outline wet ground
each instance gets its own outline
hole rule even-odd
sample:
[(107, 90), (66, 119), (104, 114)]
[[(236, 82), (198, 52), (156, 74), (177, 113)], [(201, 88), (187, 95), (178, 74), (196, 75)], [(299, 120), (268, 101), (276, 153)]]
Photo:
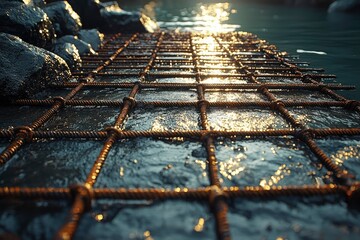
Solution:
[[(360, 235), (360, 212), (348, 206), (344, 198), (333, 196), (322, 197), (286, 197), (274, 200), (254, 199), (241, 199), (230, 201), (228, 218), (233, 239), (357, 239)], [(207, 202), (197, 201), (139, 201), (101, 200), (93, 203), (92, 210), (86, 213), (80, 223), (74, 239), (216, 239), (215, 220)], [(210, 184), (206, 150), (201, 142), (193, 139), (136, 138), (117, 141), (110, 152), (94, 187), (156, 188), (205, 187)], [(304, 143), (294, 137), (270, 137), (218, 138), (215, 142), (220, 181), (223, 186), (260, 186), (264, 188), (275, 186), (300, 186), (305, 185), (320, 186), (337, 182)], [(72, 184), (84, 182), (104, 143), (102, 140), (91, 140), (39, 139), (22, 147), (0, 170), (0, 186), (43, 187), (67, 187)], [(65, 201), (36, 202), (29, 201), (2, 201), (0, 207), (0, 233), (10, 232), (15, 233), (25, 239), (51, 239), (64, 221), (71, 205)], [(132, 110), (122, 126), (123, 130), (150, 130), (154, 131), (201, 130), (199, 111), (195, 106), (179, 107), (168, 107), (140, 106)], [(214, 130), (254, 130), (291, 129), (291, 125), (275, 111), (265, 108), (230, 108), (211, 107), (208, 112), (210, 128)], [(102, 130), (112, 125), (120, 111), (120, 107), (74, 107), (66, 106), (39, 130)], [(359, 114), (339, 107), (325, 108), (289, 107), (290, 114), (307, 127), (326, 129), (330, 127), (360, 128)], [(316, 139), (316, 142), (337, 165), (345, 168), (359, 180), (360, 176), (360, 137), (331, 137)], [(1, 119), (0, 128), (4, 129), (29, 124), (43, 113), (48, 107), (14, 107), (0, 106)], [(180, 89), (174, 92), (145, 89), (136, 94), (137, 101), (197, 101), (196, 89)], [(205, 96), (210, 102), (227, 101), (269, 101), (256, 90), (234, 90), (222, 92), (216, 89), (206, 89)], [(101, 89), (83, 88), (73, 99), (121, 100), (130, 93), (130, 89)], [(326, 95), (312, 91), (274, 91), (274, 96), (285, 101), (334, 101)], [(195, 78), (169, 78), (151, 79), (152, 82), (195, 83)], [(51, 96), (65, 96), (71, 89), (59, 89), (46, 92), (36, 98), (45, 99)], [(96, 77), (96, 81), (133, 82), (138, 78)], [(221, 78), (222, 83), (248, 83), (236, 78)], [(0, 152), (9, 144), (8, 140), (0, 139)], [(204, 83), (219, 83), (219, 78), (206, 78)], [(280, 79), (281, 83), (292, 80)], [(274, 79), (263, 79), (263, 81), (274, 81)]]

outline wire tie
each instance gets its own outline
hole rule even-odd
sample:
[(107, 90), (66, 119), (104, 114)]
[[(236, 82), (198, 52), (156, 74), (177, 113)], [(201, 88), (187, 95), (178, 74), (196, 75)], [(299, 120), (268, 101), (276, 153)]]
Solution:
[(211, 133), (207, 131), (203, 132), (202, 131), (200, 138), (201, 141), (204, 142), (208, 142), (206, 141), (210, 138), (208, 137), (212, 137)]
[(283, 101), (279, 100), (273, 100), (272, 102), (271, 100), (271, 105), (270, 105), (272, 110), (276, 110), (280, 107), (285, 107), (285, 105)]
[(327, 86), (327, 85), (321, 82), (321, 84), (320, 82), (317, 86), (319, 90), (319, 91), (323, 91)]
[(213, 185), (211, 186), (206, 189), (210, 192), (209, 197), (209, 201), (211, 206), (215, 209), (216, 207), (216, 203), (220, 200), (225, 200), (227, 196), (226, 195), (223, 190), (219, 187), (215, 185)]
[(239, 68), (241, 69), (239, 70), (243, 70), (248, 71), (249, 70), (248, 66), (243, 66)]
[(82, 200), (86, 211), (90, 210), (91, 208), (93, 196), (93, 192), (91, 188), (85, 185), (75, 184), (77, 185), (72, 185), (69, 187), (71, 195), (73, 200), (78, 196), (80, 196), (81, 200)]
[(265, 85), (261, 85), (257, 88), (257, 92), (262, 93), (264, 93), (265, 89), (266, 91), (267, 89)]
[(64, 107), (66, 103), (66, 101), (63, 97), (59, 96), (55, 96), (57, 97), (53, 97), (52, 100), (55, 102), (57, 102), (61, 104), (61, 107)]
[(137, 85), (139, 89), (140, 92), (141, 90), (143, 86), (142, 87), (142, 82), (138, 80), (139, 81), (136, 81), (135, 80), (134, 85)]
[(91, 77), (87, 77), (78, 79), (78, 82), (83, 83), (89, 83), (94, 81), (93, 77), (89, 76)]
[(117, 134), (115, 135), (120, 136), (122, 134), (122, 130), (116, 127), (109, 127), (104, 130), (106, 131), (108, 136), (109, 136), (113, 134)]
[(136, 100), (132, 97), (127, 97), (129, 96), (123, 98), (123, 103), (128, 102), (130, 103), (130, 107), (132, 108), (135, 107), (136, 103)]
[(304, 75), (302, 76), (304, 80), (310, 81), (311, 79), (312, 81), (313, 76), (311, 74), (307, 73), (306, 74), (302, 74)]
[(295, 137), (296, 137), (301, 140), (306, 141), (306, 140), (315, 138), (316, 134), (315, 133), (312, 129), (303, 129), (301, 130), (297, 132), (296, 131)]
[(253, 77), (257, 77), (255, 76), (257, 75), (252, 72), (248, 72), (250, 73), (246, 73), (245, 76), (249, 78)]
[(34, 133), (32, 128), (31, 128), (27, 126), (18, 126), (20, 127), (16, 127), (12, 130), (14, 130), (15, 136), (19, 136), (24, 138), (26, 141), (27, 142), (31, 142), (33, 138)]
[(360, 106), (360, 102), (359, 101), (351, 100), (346, 100), (345, 103), (345, 108), (351, 110), (355, 110), (356, 108)]
[(207, 100), (203, 99), (204, 100), (199, 100), (198, 103), (197, 102), (199, 108), (200, 108), (204, 105), (205, 105), (207, 109), (210, 105), (210, 104)]

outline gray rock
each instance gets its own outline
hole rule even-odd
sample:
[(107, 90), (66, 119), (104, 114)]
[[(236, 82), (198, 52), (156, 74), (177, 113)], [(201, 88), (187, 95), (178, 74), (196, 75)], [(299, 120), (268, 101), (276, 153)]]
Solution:
[(68, 35), (66, 35), (62, 37), (57, 39), (56, 42), (57, 43), (71, 43), (75, 45), (80, 55), (89, 54), (95, 54), (95, 52), (94, 50), (89, 43), (85, 42), (81, 40), (76, 36)]
[(46, 4), (45, 0), (24, 0), (27, 1), (28, 4), (36, 6), (41, 7), (45, 6)]
[(83, 24), (83, 27), (89, 29), (94, 28), (98, 28), (99, 25), (101, 20), (100, 10), (102, 7), (101, 3), (98, 2), (100, 1), (92, 0), (68, 0), (68, 3), (71, 5), (75, 12), (77, 12), (79, 15)]
[(78, 36), (79, 39), (84, 41), (90, 43), (92, 47), (94, 50), (98, 50), (103, 40), (104, 36), (105, 35), (101, 33), (96, 29), (84, 29), (79, 31)]
[(66, 35), (75, 35), (79, 32), (82, 27), (82, 24), (79, 16), (72, 8), (70, 4), (66, 1), (59, 1), (50, 3), (43, 7), (44, 12), (48, 15), (53, 24), (57, 37), (60, 37)]
[(46, 47), (51, 45), (55, 37), (55, 33), (54, 29), (50, 20), (44, 11), (37, 7), (27, 5), (19, 1), (0, 1), (0, 32), (5, 32), (14, 35), (18, 36), (27, 42), (40, 47)]
[(155, 22), (145, 15), (139, 12), (130, 12), (122, 10), (121, 8), (105, 7), (100, 10), (101, 15), (102, 19), (102, 23), (99, 28), (102, 32), (109, 33), (124, 32), (128, 33), (139, 32), (154, 32), (158, 27)]
[(46, 0), (1, 0), (4, 1), (18, 1), (23, 2), (28, 5), (42, 7), (46, 5), (46, 1), (45, 3)]
[(79, 54), (78, 50), (74, 44), (68, 43), (55, 43), (52, 48), (51, 51), (65, 60), (69, 67), (73, 69), (78, 67), (81, 65), (82, 61)]
[(360, 0), (337, 0), (329, 6), (328, 11), (329, 13), (340, 12), (360, 12)]
[(24, 0), (2, 0), (2, 2), (16, 2), (25, 3)]
[(49, 83), (63, 83), (69, 79), (71, 75), (69, 68), (65, 61), (58, 56), (50, 52), (27, 43), (23, 41), (18, 37), (4, 33), (0, 33), (0, 58), (0, 98), (8, 100), (16, 98), (20, 98), (29, 97), (45, 88)]
[(72, 5), (73, 9), (79, 14), (85, 28), (98, 28), (101, 32), (108, 33), (120, 32), (124, 33), (139, 32), (154, 32), (158, 27), (156, 23), (148, 17), (138, 12), (129, 12), (122, 10), (119, 6), (117, 2), (104, 2), (104, 3), (94, 0), (69, 0), (68, 2)]

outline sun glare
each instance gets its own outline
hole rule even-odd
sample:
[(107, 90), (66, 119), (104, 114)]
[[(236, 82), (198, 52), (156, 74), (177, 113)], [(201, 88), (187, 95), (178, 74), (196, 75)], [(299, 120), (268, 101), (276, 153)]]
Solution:
[(205, 4), (201, 5), (200, 8), (199, 12), (196, 16), (196, 20), (204, 22), (204, 26), (202, 30), (205, 32), (224, 32), (224, 22), (228, 21), (229, 17), (232, 12), (231, 7), (230, 9), (230, 4), (226, 2), (227, 3), (223, 3)]

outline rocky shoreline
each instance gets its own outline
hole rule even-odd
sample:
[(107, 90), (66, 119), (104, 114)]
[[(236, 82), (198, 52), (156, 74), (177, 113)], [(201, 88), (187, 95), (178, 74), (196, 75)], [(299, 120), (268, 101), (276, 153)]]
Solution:
[(62, 83), (69, 80), (71, 75), (70, 70), (76, 68), (81, 65), (81, 55), (88, 55), (95, 54), (103, 41), (104, 33), (120, 32), (124, 33), (139, 32), (154, 32), (157, 28), (157, 24), (146, 16), (138, 12), (128, 12), (121, 9), (116, 1), (103, 3), (96, 0), (80, 0), (58, 1), (50, 0), (46, 1), (40, 0), (1, 0), (0, 5), (0, 43), (1, 47), (0, 54), (0, 98), (3, 102), (19, 98), (28, 98), (45, 88), (50, 83)]

